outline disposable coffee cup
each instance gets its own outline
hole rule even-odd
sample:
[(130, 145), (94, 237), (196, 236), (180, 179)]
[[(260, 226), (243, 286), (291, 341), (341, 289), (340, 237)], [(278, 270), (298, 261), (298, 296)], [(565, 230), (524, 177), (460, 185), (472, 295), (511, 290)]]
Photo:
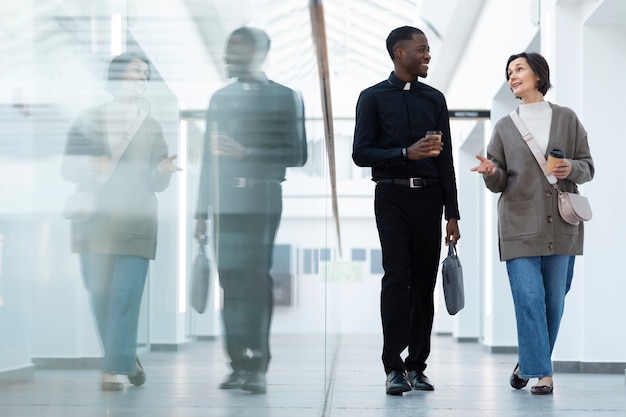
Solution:
[(562, 150), (558, 149), (553, 149), (549, 152), (548, 156), (546, 168), (546, 172), (551, 173), (552, 173), (553, 170), (556, 164), (560, 162), (565, 158), (565, 154)]
[(436, 131), (432, 130), (426, 132), (426, 137), (431, 136), (436, 137), (440, 146), (438, 149), (430, 151), (429, 155), (433, 156), (437, 156), (439, 155), (441, 151), (442, 133), (441, 131)]

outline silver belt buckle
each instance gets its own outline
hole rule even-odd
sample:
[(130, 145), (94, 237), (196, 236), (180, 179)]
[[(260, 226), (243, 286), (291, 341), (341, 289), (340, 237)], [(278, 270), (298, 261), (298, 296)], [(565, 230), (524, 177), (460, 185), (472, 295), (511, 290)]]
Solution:
[[(409, 187), (412, 188), (423, 188), (423, 184), (421, 182), (422, 179), (420, 178), (409, 178)], [(420, 183), (417, 182), (419, 179)]]
[(237, 188), (242, 188), (246, 187), (246, 178), (234, 178), (234, 184), (233, 186)]

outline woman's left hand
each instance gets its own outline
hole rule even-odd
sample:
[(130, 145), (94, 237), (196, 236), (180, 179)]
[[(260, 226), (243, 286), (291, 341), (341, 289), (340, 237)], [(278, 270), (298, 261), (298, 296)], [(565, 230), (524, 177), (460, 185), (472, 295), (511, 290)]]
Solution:
[(562, 162), (557, 163), (554, 168), (553, 167), (552, 173), (556, 178), (560, 180), (565, 179), (569, 176), (572, 170), (572, 163), (571, 161), (567, 159), (563, 159)]
[(177, 157), (176, 153), (173, 155), (163, 160), (159, 163), (158, 168), (159, 172), (164, 173), (173, 173), (177, 171), (182, 171), (182, 168), (174, 164), (173, 162)]

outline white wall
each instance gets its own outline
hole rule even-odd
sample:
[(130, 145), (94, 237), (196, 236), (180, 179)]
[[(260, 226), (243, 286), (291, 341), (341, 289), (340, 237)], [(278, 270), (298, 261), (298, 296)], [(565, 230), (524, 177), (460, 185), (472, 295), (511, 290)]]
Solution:
[[(567, 330), (555, 355), (556, 360), (578, 360), (586, 363), (603, 362), (626, 362), (626, 335), (621, 324), (626, 316), (622, 307), (626, 286), (621, 268), (607, 259), (618, 259), (622, 256), (618, 245), (613, 243), (608, 236), (621, 236), (625, 227), (622, 222), (616, 221), (622, 214), (621, 205), (626, 199), (623, 193), (615, 192), (615, 179), (621, 177), (623, 163), (620, 155), (626, 147), (621, 139), (624, 113), (626, 109), (623, 98), (626, 90), (621, 69), (626, 63), (626, 50), (623, 41), (626, 37), (626, 7), (622, 1), (606, 0), (580, 26), (581, 40), (576, 61), (585, 64), (580, 66), (580, 78), (574, 80), (574, 85), (583, 87), (572, 89), (568, 83), (554, 89), (557, 96), (568, 95), (567, 90), (580, 91), (580, 105), (582, 120), (588, 132), (590, 145), (596, 168), (596, 176), (592, 182), (582, 188), (582, 192), (590, 197), (595, 216), (585, 227), (586, 236), (584, 261), (579, 264), (575, 285), (575, 298), (568, 301), (564, 325)], [(564, 54), (559, 61), (563, 72), (568, 72), (571, 57)]]
[[(626, 91), (620, 70), (626, 63), (626, 48), (622, 45), (626, 35), (626, 3), (618, 0), (586, 1), (553, 0), (542, 2), (541, 27), (533, 32), (532, 28), (520, 31), (487, 24), (473, 34), (480, 39), (480, 33), (491, 40), (483, 42), (495, 56), (499, 54), (496, 90), (493, 83), (480, 78), (480, 83), (464, 86), (475, 73), (466, 68), (483, 68), (483, 62), (491, 62), (489, 58), (483, 60), (473, 45), (482, 43), (472, 39), (465, 55), (467, 59), (446, 93), (451, 103), (467, 103), (467, 107), (479, 107), (485, 92), (492, 98), (492, 120), (498, 120), (515, 106), (507, 96), (509, 92), (504, 80), (504, 65), (507, 55), (525, 50), (538, 51), (545, 55), (551, 67), (551, 77), (554, 87), (547, 97), (550, 101), (570, 107), (576, 111), (587, 130), (597, 172), (593, 181), (580, 189), (591, 198), (595, 218), (586, 225), (585, 255), (577, 259), (573, 287), (567, 298), (562, 328), (553, 357), (556, 362), (580, 363), (584, 367), (598, 363), (626, 363), (626, 335), (619, 325), (624, 317), (621, 300), (626, 288), (618, 267), (606, 260), (620, 257), (619, 246), (607, 240), (607, 234), (620, 236), (622, 225), (617, 219), (620, 214), (620, 203), (625, 197), (608, 186), (621, 174), (621, 122), (625, 108), (623, 98)], [(462, 189), (462, 212), (481, 216), (479, 210), (483, 210), (481, 230), (476, 239), (492, 239), (483, 251), (484, 295), (480, 331), (483, 345), (496, 347), (516, 346), (514, 317), (505, 269), (498, 260), (495, 236), (495, 199), (477, 191), (475, 198)], [(489, 1), (481, 19), (487, 23), (498, 2)], [(511, 20), (504, 19), (512, 29), (526, 18), (521, 13)], [(464, 162), (463, 150), (472, 147), (469, 139), (461, 148), (461, 166)], [(459, 182), (471, 190), (471, 182), (466, 182), (461, 172)], [(476, 91), (477, 84), (483, 91)], [(481, 200), (485, 205), (479, 209)]]

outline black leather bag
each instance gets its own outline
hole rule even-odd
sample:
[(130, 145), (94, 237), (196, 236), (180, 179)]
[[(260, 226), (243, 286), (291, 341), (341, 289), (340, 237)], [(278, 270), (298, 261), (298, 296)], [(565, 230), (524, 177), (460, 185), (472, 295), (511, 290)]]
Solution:
[(461, 264), (457, 254), (456, 247), (454, 243), (450, 241), (448, 249), (448, 255), (444, 260), (442, 264), (442, 273), (444, 297), (447, 310), (450, 315), (454, 315), (464, 308), (465, 301), (464, 296), (463, 274)]
[(205, 245), (200, 244), (198, 254), (197, 254), (193, 264), (192, 275), (192, 280), (190, 292), (190, 303), (194, 310), (201, 314), (205, 311), (210, 290), (211, 274), (212, 269), (210, 261), (206, 254)]

